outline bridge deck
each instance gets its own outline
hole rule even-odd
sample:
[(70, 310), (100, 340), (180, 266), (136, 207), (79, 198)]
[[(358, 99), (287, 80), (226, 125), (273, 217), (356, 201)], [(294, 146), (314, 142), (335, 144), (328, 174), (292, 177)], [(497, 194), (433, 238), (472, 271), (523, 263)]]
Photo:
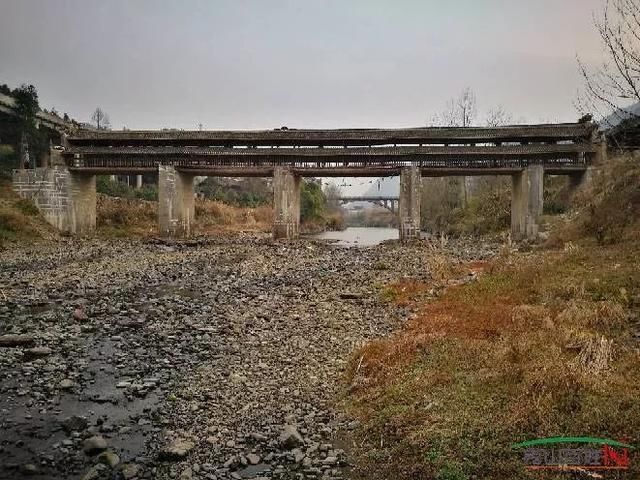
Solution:
[(531, 125), (490, 128), (446, 128), (384, 129), (235, 131), (132, 131), (82, 132), (68, 139), (67, 148), (63, 155), (69, 167), (86, 172), (115, 173), (137, 173), (156, 170), (159, 165), (169, 165), (201, 175), (256, 176), (270, 175), (277, 166), (287, 167), (304, 176), (366, 176), (397, 175), (401, 167), (411, 166), (420, 168), (424, 175), (480, 175), (511, 174), (533, 163), (540, 163), (550, 172), (565, 173), (586, 168), (596, 151), (593, 140), (594, 124)]

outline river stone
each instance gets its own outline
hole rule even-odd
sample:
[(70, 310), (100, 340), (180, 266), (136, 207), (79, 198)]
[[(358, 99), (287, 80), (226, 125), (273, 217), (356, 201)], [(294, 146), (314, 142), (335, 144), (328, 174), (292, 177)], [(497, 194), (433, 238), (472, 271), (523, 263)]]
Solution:
[(75, 383), (70, 379), (63, 379), (59, 384), (59, 388), (60, 388), (64, 390), (68, 390), (74, 387)]
[(68, 433), (75, 431), (82, 431), (86, 429), (88, 425), (87, 420), (83, 417), (75, 415), (68, 418), (61, 422), (63, 429)]
[(280, 443), (286, 448), (291, 449), (301, 445), (305, 442), (302, 437), (298, 432), (294, 425), (285, 425), (282, 433), (279, 438)]
[(24, 355), (25, 359), (34, 359), (44, 357), (49, 355), (53, 352), (50, 348), (46, 347), (34, 347), (24, 351)]
[(87, 454), (91, 455), (106, 449), (107, 447), (107, 443), (105, 439), (101, 436), (94, 436), (85, 440), (83, 446), (83, 451)]
[(98, 464), (94, 466), (80, 479), (83, 480), (97, 480), (101, 478), (101, 473), (107, 469), (108, 468), (104, 465), (102, 464)]
[(135, 477), (137, 477), (140, 471), (140, 467), (136, 464), (124, 464), (120, 470), (121, 473), (125, 480), (130, 480), (134, 478)]
[(38, 473), (39, 472), (38, 468), (35, 464), (29, 463), (21, 466), (20, 470), (23, 475), (34, 475)]
[(188, 452), (195, 446), (193, 442), (185, 439), (176, 439), (172, 441), (162, 449), (161, 454), (162, 458), (169, 460), (176, 460), (181, 459), (187, 456)]
[(322, 462), (323, 465), (333, 465), (337, 464), (338, 460), (338, 458), (334, 456), (327, 456)]
[(0, 335), (0, 347), (9, 347), (30, 346), (35, 343), (35, 338), (30, 335), (24, 335), (8, 334), (6, 335)]
[(247, 462), (248, 461), (251, 465), (255, 465), (259, 463), (261, 458), (259, 455), (252, 453), (250, 453), (246, 455)]
[(120, 463), (120, 459), (118, 455), (110, 451), (106, 451), (99, 454), (97, 458), (98, 461), (112, 468), (113, 468)]

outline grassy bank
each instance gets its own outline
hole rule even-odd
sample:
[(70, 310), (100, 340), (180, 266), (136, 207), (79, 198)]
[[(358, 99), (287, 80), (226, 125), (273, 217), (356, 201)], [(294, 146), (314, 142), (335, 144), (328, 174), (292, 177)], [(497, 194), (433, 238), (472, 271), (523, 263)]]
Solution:
[[(589, 435), (636, 442), (640, 425), (639, 394), (640, 281), (640, 168), (632, 159), (613, 161), (581, 200), (583, 207), (567, 224), (557, 228), (547, 246), (529, 253), (506, 252), (490, 264), (461, 266), (449, 271), (437, 255), (429, 260), (436, 273), (433, 284), (396, 284), (385, 289), (387, 300), (412, 305), (417, 315), (402, 330), (389, 338), (366, 345), (354, 355), (346, 381), (348, 389), (344, 403), (346, 410), (361, 422), (355, 436), (354, 451), (362, 478), (428, 478), (456, 480), (475, 478), (534, 478), (525, 472), (519, 454), (510, 450), (511, 443), (540, 437)], [(449, 284), (445, 279), (464, 275), (469, 271), (483, 271), (476, 281), (461, 285)], [(632, 463), (630, 478), (638, 476), (640, 468)]]
[(11, 180), (5, 177), (0, 177), (0, 249), (12, 244), (30, 244), (45, 239), (55, 238), (57, 235), (53, 228), (49, 226), (32, 202), (21, 198), (11, 190)]

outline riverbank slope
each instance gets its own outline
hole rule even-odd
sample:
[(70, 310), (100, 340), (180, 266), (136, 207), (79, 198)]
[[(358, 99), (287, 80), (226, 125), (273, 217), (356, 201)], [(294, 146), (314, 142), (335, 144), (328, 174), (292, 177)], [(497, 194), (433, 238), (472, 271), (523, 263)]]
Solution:
[[(593, 436), (637, 443), (640, 418), (639, 340), (640, 336), (640, 171), (636, 158), (616, 159), (602, 169), (591, 188), (577, 201), (584, 207), (555, 228), (547, 245), (517, 253), (507, 249), (492, 262), (477, 265), (478, 281), (463, 285), (448, 281), (446, 270), (440, 280), (406, 284), (390, 284), (388, 298), (413, 310), (415, 316), (395, 335), (367, 344), (353, 355), (350, 370), (346, 376), (344, 408), (360, 423), (353, 442), (358, 478), (377, 479), (432, 478), (453, 480), (511, 478), (530, 478), (519, 453), (510, 449), (513, 443), (552, 436)], [(630, 476), (640, 475), (637, 462), (631, 464)]]

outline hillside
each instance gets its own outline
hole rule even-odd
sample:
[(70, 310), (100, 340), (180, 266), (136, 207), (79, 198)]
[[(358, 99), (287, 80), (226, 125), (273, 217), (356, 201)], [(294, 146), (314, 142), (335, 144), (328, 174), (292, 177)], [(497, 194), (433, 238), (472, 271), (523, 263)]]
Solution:
[[(637, 443), (640, 424), (638, 339), (640, 335), (640, 166), (637, 158), (625, 157), (610, 162), (596, 179), (591, 190), (583, 192), (577, 202), (583, 206), (554, 230), (547, 244), (529, 253), (506, 250), (495, 261), (449, 267), (450, 260), (436, 252), (427, 261), (434, 278), (429, 282), (401, 282), (388, 286), (382, 293), (392, 302), (411, 307), (415, 317), (391, 337), (365, 345), (354, 354), (345, 383), (344, 409), (360, 423), (352, 440), (361, 478), (380, 479), (434, 478), (447, 480), (512, 478), (532, 478), (524, 469), (520, 454), (509, 448), (514, 442), (554, 436), (595, 436)], [(632, 464), (629, 478), (639, 477), (640, 466)]]

